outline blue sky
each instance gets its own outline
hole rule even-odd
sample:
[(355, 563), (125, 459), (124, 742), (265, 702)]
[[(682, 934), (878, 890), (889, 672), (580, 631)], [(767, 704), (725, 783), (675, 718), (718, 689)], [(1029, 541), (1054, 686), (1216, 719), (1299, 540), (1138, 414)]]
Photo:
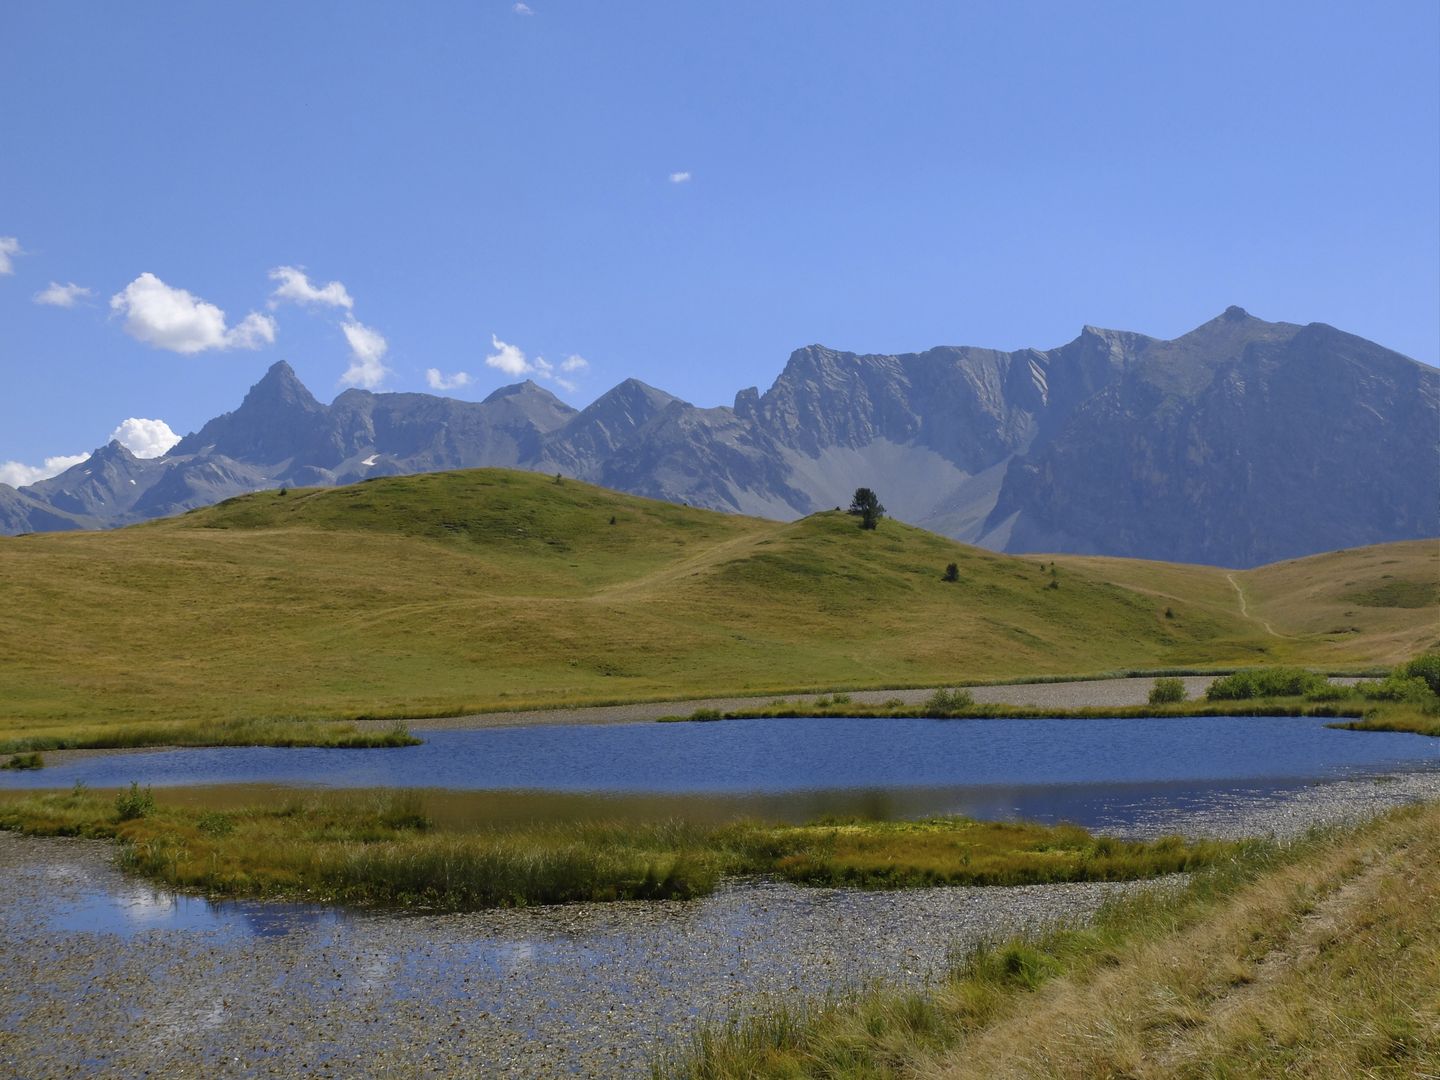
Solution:
[[(704, 405), (727, 404), (742, 386), (769, 386), (793, 348), (816, 342), (855, 351), (910, 351), (940, 344), (1054, 347), (1090, 323), (1174, 337), (1235, 303), (1271, 320), (1328, 322), (1433, 364), (1440, 351), (1440, 8), (1427, 3), (673, 3), (474, 0), (464, 3), (14, 3), (0, 6), (0, 272), (0, 461), (43, 470), (43, 459), (91, 451), (125, 419), (159, 419), (181, 434), (231, 407), (274, 360), (287, 359), (323, 401), (349, 384), (426, 391), (432, 367), (456, 397), (478, 398), (526, 373), (578, 406), (631, 375)], [(159, 446), (161, 431), (130, 425), (135, 445)]]

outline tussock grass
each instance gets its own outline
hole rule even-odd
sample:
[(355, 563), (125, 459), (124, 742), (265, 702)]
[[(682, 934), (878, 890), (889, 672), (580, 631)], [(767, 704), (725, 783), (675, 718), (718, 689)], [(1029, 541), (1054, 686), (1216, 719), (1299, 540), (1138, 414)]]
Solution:
[[(420, 718), (509, 708), (943, 685), (1136, 669), (1213, 670), (1282, 662), (1342, 668), (1393, 660), (1399, 642), (1434, 629), (1424, 609), (1356, 608), (1355, 632), (1295, 631), (1304, 611), (1271, 611), (1259, 584), (1267, 570), (1246, 572), (1251, 607), (1287, 636), (1274, 636), (1240, 612), (1234, 590), (1220, 569), (1112, 560), (1066, 561), (1059, 591), (1040, 559), (983, 552), (888, 519), (874, 532), (859, 530), (847, 514), (823, 513), (789, 524), (711, 513), (519, 472), (469, 470), (376, 480), (339, 489), (259, 493), (180, 517), (111, 532), (0, 538), (0, 655), (5, 657), (5, 694), (0, 696), (0, 743), (18, 748), (248, 741), (283, 743), (307, 724), (368, 718)], [(1432, 554), (1420, 543), (1366, 550), (1327, 562), (1327, 573), (1344, 576), (1352, 562), (1386, 556), (1394, 580), (1420, 579)], [(957, 563), (960, 581), (940, 582), (935, 568)], [(342, 739), (337, 729), (314, 727), (304, 739)]]
[(1132, 879), (1186, 870), (1228, 857), (1231, 845), (1167, 839), (1145, 843), (1098, 838), (1077, 827), (979, 822), (956, 817), (897, 823), (846, 821), (797, 826), (746, 822), (716, 826), (676, 821), (642, 824), (604, 822), (444, 829), (434, 825), (417, 793), (299, 796), (277, 806), (252, 806), (221, 812), (201, 806), (166, 804), (149, 791), (133, 787), (111, 799), (85, 790), (0, 800), (0, 827), (36, 834), (104, 837), (119, 840), (126, 867), (165, 885), (217, 895), (302, 897), (354, 904), (454, 910), (591, 900), (686, 898), (706, 894), (725, 876), (771, 874), (801, 883), (879, 888), (947, 884), (1005, 884)]
[(724, 1078), (1047, 1077), (1254, 1077), (1425, 1076), (1440, 1070), (1440, 881), (1440, 803), (1398, 811), (1357, 829), (1319, 833), (1287, 845), (1250, 843), (1195, 876), (1181, 889), (1153, 890), (1107, 906), (1090, 925), (991, 943), (960, 956), (946, 979), (926, 991), (879, 988), (819, 1003), (785, 1002), (770, 1014), (725, 1026), (703, 1027), (689, 1046), (655, 1064), (655, 1077)]

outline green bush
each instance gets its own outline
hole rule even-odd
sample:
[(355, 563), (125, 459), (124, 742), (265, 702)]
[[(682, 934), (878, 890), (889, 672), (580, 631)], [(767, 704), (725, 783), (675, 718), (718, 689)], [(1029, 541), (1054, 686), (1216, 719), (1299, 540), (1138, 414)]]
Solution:
[(201, 832), (212, 836), (221, 837), (229, 835), (234, 829), (234, 815), (218, 811), (208, 811), (203, 813), (197, 818), (196, 826)]
[(971, 708), (975, 704), (972, 696), (967, 690), (942, 688), (936, 690), (924, 704), (923, 709), (927, 716), (942, 716)]
[(958, 564), (952, 562), (947, 565), (942, 578), (946, 582), (957, 582), (959, 577)]
[(1378, 683), (1360, 684), (1359, 689), (1362, 695), (1368, 699), (1382, 701), (1403, 702), (1415, 705), (1428, 706), (1437, 700), (1428, 683), (1423, 677), (1416, 676), (1412, 677), (1402, 675), (1398, 672), (1405, 670), (1403, 666), (1394, 673)]
[(1329, 684), (1325, 678), (1300, 668), (1278, 667), (1238, 672), (1214, 681), (1205, 694), (1209, 700), (1240, 700), (1263, 697), (1298, 696), (1314, 692)]
[(11, 770), (31, 770), (43, 768), (43, 758), (39, 753), (13, 754), (9, 760), (0, 765), (0, 769)]
[(1186, 701), (1187, 695), (1183, 681), (1178, 678), (1161, 678), (1156, 680), (1149, 695), (1149, 704), (1167, 704)]
[(1399, 667), (1395, 673), (1403, 677), (1424, 679), (1433, 695), (1440, 696), (1440, 653), (1426, 653)]
[(132, 820), (145, 817), (154, 811), (156, 805), (154, 796), (150, 787), (140, 788), (137, 782), (132, 782), (129, 790), (116, 796), (115, 805), (118, 818), (122, 821)]

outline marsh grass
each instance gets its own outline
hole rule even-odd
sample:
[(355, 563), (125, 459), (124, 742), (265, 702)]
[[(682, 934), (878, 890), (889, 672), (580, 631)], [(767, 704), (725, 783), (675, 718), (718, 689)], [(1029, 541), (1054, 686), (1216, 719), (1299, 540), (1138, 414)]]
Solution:
[(946, 978), (922, 991), (875, 986), (838, 999), (781, 1001), (772, 1012), (726, 1024), (701, 1026), (688, 1045), (656, 1062), (653, 1076), (705, 1080), (810, 1077), (847, 1080), (911, 1077), (1408, 1076), (1431, 1075), (1440, 1064), (1440, 1028), (1432, 1005), (1440, 988), (1440, 924), (1432, 917), (1440, 896), (1440, 803), (1400, 810), (1357, 829), (1314, 833), (1290, 844), (1249, 842), (1175, 888), (1150, 890), (1106, 905), (1091, 923), (990, 942), (958, 953)]
[(42, 755), (38, 753), (15, 753), (7, 760), (0, 764), (0, 769), (21, 771), (28, 770), (36, 770), (45, 767)]
[(107, 749), (170, 746), (182, 747), (227, 746), (313, 747), (359, 749), (416, 746), (422, 741), (411, 734), (406, 724), (398, 721), (383, 731), (361, 732), (350, 722), (276, 718), (255, 720), (243, 719), (207, 722), (157, 721), (152, 723), (109, 726), (78, 726), (59, 732), (27, 735), (0, 742), (0, 753), (20, 753), (69, 749)]
[(746, 822), (714, 826), (678, 821), (633, 824), (600, 822), (442, 829), (427, 815), (422, 794), (300, 795), (276, 804), (226, 810), (158, 802), (148, 789), (133, 788), (109, 799), (85, 790), (0, 800), (0, 827), (36, 834), (105, 837), (119, 840), (127, 868), (168, 886), (218, 895), (303, 897), (353, 904), (455, 910), (594, 900), (685, 898), (708, 894), (724, 876), (767, 874), (804, 884), (887, 888), (949, 884), (981, 885), (1129, 879), (1178, 872), (1228, 857), (1230, 845), (1169, 839), (1136, 843), (1093, 836), (1080, 828), (939, 818), (916, 822), (833, 821), (800, 826)]

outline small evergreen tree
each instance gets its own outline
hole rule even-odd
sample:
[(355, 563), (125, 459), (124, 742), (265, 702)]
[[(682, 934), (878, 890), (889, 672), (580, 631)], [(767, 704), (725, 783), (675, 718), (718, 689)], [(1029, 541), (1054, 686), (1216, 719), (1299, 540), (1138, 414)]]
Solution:
[(856, 488), (848, 513), (861, 517), (860, 525), (862, 529), (873, 530), (877, 528), (879, 520), (885, 515), (885, 508), (881, 505), (875, 492), (867, 487)]
[(954, 582), (958, 581), (958, 565), (952, 562), (947, 565), (943, 577), (944, 582)]

